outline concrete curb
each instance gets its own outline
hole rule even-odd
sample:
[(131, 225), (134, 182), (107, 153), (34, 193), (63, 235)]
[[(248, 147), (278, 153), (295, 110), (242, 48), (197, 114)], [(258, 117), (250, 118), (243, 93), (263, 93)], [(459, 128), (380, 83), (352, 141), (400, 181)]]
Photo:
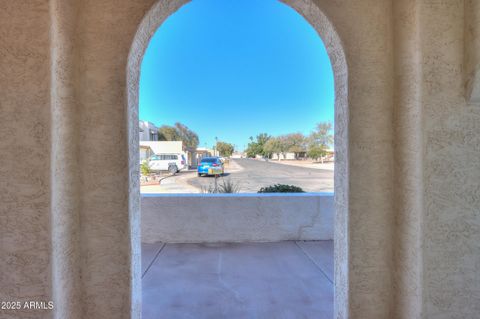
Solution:
[(158, 182), (158, 184), (161, 184), (162, 181), (168, 178), (176, 176), (175, 174), (170, 174), (172, 175), (168, 175), (159, 179)]

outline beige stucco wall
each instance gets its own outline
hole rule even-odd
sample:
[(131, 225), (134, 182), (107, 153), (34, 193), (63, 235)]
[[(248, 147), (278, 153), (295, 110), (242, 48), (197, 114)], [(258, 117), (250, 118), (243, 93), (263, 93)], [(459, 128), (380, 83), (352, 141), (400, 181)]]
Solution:
[(258, 242), (272, 242), (288, 240), (334, 240), (334, 201), (333, 194), (214, 194), (142, 195), (141, 203), (142, 221), (142, 243), (209, 243)]
[[(470, 57), (479, 55), (468, 36), (471, 21), (468, 0), (434, 1), (402, 0), (316, 0), (318, 8), (306, 0), (286, 1), (303, 13), (322, 34), (328, 48), (338, 48), (338, 42), (315, 11), (320, 8), (338, 33), (348, 65), (336, 78), (337, 92), (348, 93), (348, 112), (337, 112), (336, 122), (345, 124), (337, 132), (337, 146), (344, 145), (346, 158), (336, 158), (347, 163), (336, 171), (337, 208), (349, 214), (337, 214), (336, 255), (336, 317), (342, 318), (476, 318), (480, 310), (480, 245), (480, 107), (469, 102), (466, 86)], [(127, 64), (135, 33), (155, 0), (17, 0), (0, 0), (0, 228), (0, 300), (56, 300), (56, 311), (3, 312), (1, 318), (138, 318), (140, 306), (139, 246), (140, 236), (138, 178), (135, 172), (138, 156), (133, 150), (139, 136), (131, 128), (138, 125), (136, 112), (128, 113), (127, 89)], [(157, 8), (161, 14), (151, 18), (166, 17), (184, 2), (163, 0)]]
[(423, 279), (424, 295), (424, 313), (433, 318), (475, 318), (480, 312), (480, 141), (480, 106), (466, 103), (462, 82), (463, 76), (465, 37), (463, 20), (465, 12), (464, 1), (457, 0), (440, 3), (424, 3), (420, 8), (423, 18), (420, 22), (423, 40), (420, 49), (422, 53), (422, 66), (424, 77), (422, 84), (423, 129), (424, 139), (423, 175), (424, 181), (423, 227), (424, 273)]
[[(51, 278), (50, 189), (50, 151), (51, 147), (50, 130), (50, 91), (49, 87), (50, 71), (49, 33), (50, 23), (48, 5), (43, 1), (23, 1), (19, 2), (1, 1), (0, 8), (0, 141), (0, 300), (26, 300), (32, 297), (39, 299), (51, 299), (52, 276)], [(8, 318), (13, 317), (15, 313), (2, 311), (0, 316)], [(16, 312), (16, 317), (31, 318), (26, 313)]]
[(150, 147), (152, 151), (156, 154), (182, 154), (183, 152), (183, 142), (181, 141), (141, 141), (139, 145), (144, 146)]

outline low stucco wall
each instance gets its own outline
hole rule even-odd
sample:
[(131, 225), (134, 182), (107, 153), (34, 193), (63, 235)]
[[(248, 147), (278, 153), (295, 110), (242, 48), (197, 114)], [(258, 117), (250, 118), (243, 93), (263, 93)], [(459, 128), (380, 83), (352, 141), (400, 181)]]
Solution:
[(332, 240), (334, 231), (334, 199), (333, 194), (258, 194), (214, 195), (209, 194), (165, 195), (142, 195), (141, 204), (142, 232), (142, 241), (148, 243), (156, 242), (183, 243), (240, 242), (259, 242), (289, 240)]

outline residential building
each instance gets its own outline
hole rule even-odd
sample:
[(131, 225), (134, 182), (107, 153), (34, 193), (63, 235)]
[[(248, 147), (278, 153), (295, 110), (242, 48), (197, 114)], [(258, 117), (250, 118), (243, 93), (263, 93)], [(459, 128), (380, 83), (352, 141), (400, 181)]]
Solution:
[(189, 167), (196, 167), (197, 161), (196, 149), (190, 148), (184, 145), (183, 141), (140, 141), (140, 161), (144, 160), (148, 158), (154, 154), (183, 154), (186, 160)]
[[(274, 153), (271, 155), (271, 159), (274, 160), (279, 160), (277, 159), (284, 160), (306, 159), (308, 158), (307, 153), (308, 152), (303, 152), (299, 153), (297, 158), (295, 157), (295, 153), (291, 152), (286, 152), (288, 153), (279, 153), (281, 154)], [(333, 160), (334, 153), (333, 149), (329, 149), (325, 151), (326, 153), (326, 157), (325, 155), (324, 159), (331, 159)]]
[(196, 153), (197, 163), (202, 158), (206, 157), (213, 156), (215, 150), (204, 147), (199, 147), (196, 149)]
[(152, 122), (139, 120), (139, 141), (158, 141), (158, 127), (154, 124)]

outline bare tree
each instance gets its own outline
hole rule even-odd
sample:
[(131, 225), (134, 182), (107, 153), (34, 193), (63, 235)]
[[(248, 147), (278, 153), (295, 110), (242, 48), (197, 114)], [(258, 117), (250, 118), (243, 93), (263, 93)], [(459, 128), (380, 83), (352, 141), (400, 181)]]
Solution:
[(311, 133), (309, 137), (309, 141), (312, 145), (321, 146), (327, 150), (328, 146), (333, 144), (333, 136), (332, 132), (333, 126), (331, 122), (321, 122), (316, 125), (316, 126), (315, 130)]
[(307, 155), (315, 160), (321, 159), (322, 163), (326, 154), (326, 150), (328, 149), (329, 145), (332, 145), (334, 140), (332, 132), (333, 126), (331, 122), (321, 122), (317, 124), (316, 128), (310, 135), (308, 139), (308, 150)]

